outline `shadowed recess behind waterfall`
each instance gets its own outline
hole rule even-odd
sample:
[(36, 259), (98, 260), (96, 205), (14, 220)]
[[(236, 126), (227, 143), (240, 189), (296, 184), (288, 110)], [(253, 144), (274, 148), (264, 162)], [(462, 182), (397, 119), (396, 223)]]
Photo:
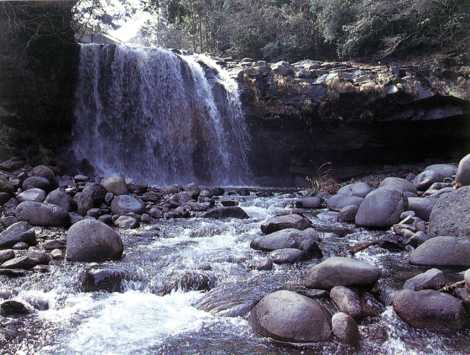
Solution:
[(213, 60), (203, 56), (181, 56), (167, 50), (156, 48), (139, 48), (120, 45), (83, 44), (80, 50), (80, 61), (78, 85), (76, 93), (75, 121), (73, 131), (73, 148), (76, 158), (81, 161), (85, 159), (102, 175), (121, 174), (140, 182), (164, 184), (197, 182), (218, 185), (245, 185), (251, 182), (247, 158), (249, 140), (237, 85)]

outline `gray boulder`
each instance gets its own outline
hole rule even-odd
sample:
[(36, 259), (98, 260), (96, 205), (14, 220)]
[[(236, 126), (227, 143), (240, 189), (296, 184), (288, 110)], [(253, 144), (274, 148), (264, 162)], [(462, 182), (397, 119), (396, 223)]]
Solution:
[(446, 278), (444, 274), (441, 270), (433, 268), (423, 273), (419, 274), (408, 280), (404, 283), (403, 288), (415, 291), (418, 291), (426, 289), (431, 289), (438, 290), (446, 285)]
[(289, 214), (287, 215), (277, 216), (269, 219), (261, 225), (261, 229), (263, 233), (268, 234), (281, 230), (286, 229), (293, 229), (304, 230), (312, 227), (312, 225), (308, 218), (298, 214)]
[(402, 193), (396, 190), (390, 190), (386, 188), (380, 188), (367, 195), (367, 196), (359, 207), (355, 220), (356, 224), (361, 226), (374, 228), (387, 228), (399, 222), (401, 213), (405, 211), (407, 203)]
[(28, 270), (33, 268), (37, 265), (41, 264), (40, 260), (37, 259), (26, 255), (27, 256), (24, 256), (16, 257), (7, 261), (0, 265), (0, 268), (5, 269), (21, 269)]
[(12, 250), (0, 250), (0, 264), (1, 264), (5, 262), (14, 258), (15, 258), (15, 252)]
[(463, 186), (467, 186), (470, 185), (470, 154), (468, 154), (459, 162), (458, 169), (456, 175), (456, 187), (459, 188)]
[(287, 248), (285, 249), (281, 249), (271, 252), (270, 255), (271, 260), (276, 264), (291, 264), (295, 263), (299, 261), (304, 257), (304, 253), (301, 250), (293, 248)]
[(361, 197), (363, 198), (367, 196), (373, 189), (370, 185), (364, 182), (357, 182), (345, 186), (339, 189), (337, 193), (346, 195), (351, 196)]
[(15, 213), (17, 218), (21, 221), (25, 221), (34, 226), (52, 226), (61, 227), (66, 226), (69, 222), (69, 215), (64, 209), (58, 206), (50, 204), (30, 201), (26, 201), (19, 204), (16, 208)]
[(15, 188), (13, 184), (9, 182), (9, 180), (3, 176), (0, 176), (0, 192), (11, 194), (12, 194), (15, 192)]
[(145, 208), (145, 204), (140, 200), (132, 196), (128, 195), (121, 195), (119, 196), (115, 196), (111, 204), (111, 209), (114, 214), (119, 215), (125, 215), (129, 213), (133, 213), (140, 214), (144, 212)]
[(409, 262), (415, 265), (432, 266), (441, 266), (470, 267), (470, 239), (466, 238), (448, 237), (436, 237), (426, 241), (411, 253)]
[(120, 259), (123, 252), (123, 245), (120, 235), (104, 223), (91, 219), (86, 219), (74, 224), (67, 232), (66, 245), (66, 259), (70, 261), (97, 262), (108, 260)]
[(38, 165), (33, 168), (30, 173), (32, 176), (36, 176), (43, 177), (47, 179), (51, 182), (55, 182), (55, 174), (53, 170), (49, 167), (44, 165)]
[(410, 325), (416, 328), (420, 328), (436, 330), (459, 330), (464, 327), (465, 319), (465, 311), (462, 301), (448, 294), (442, 293), (432, 290), (415, 291), (407, 290), (402, 290), (395, 293), (393, 297), (393, 308), (400, 318)]
[(82, 192), (78, 193), (74, 196), (74, 200), (77, 206), (77, 211), (80, 215), (85, 216), (88, 210), (93, 208), (98, 207), (103, 203), (106, 194), (106, 190), (102, 186), (98, 184), (91, 183), (86, 185)]
[(72, 200), (71, 196), (61, 189), (55, 189), (48, 194), (45, 200), (46, 203), (53, 204), (62, 207), (65, 211), (70, 211), (72, 206)]
[(415, 177), (414, 182), (415, 186), (416, 184), (417, 189), (423, 191), (429, 188), (432, 184), (443, 181), (447, 178), (451, 178), (455, 175), (457, 171), (457, 167), (453, 164), (437, 164), (426, 167), (424, 171)]
[(320, 241), (318, 233), (312, 228), (305, 229), (307, 230), (287, 229), (282, 230), (255, 238), (250, 245), (253, 249), (265, 251), (272, 251), (280, 249), (293, 248), (301, 250), (309, 254), (318, 250), (318, 242)]
[(362, 203), (364, 199), (362, 197), (352, 196), (345, 194), (336, 194), (328, 199), (327, 203), (327, 207), (331, 210), (335, 211), (339, 211), (345, 207), (350, 206), (358, 206)]
[(15, 245), (16, 243), (21, 242), (27, 243), (29, 245), (36, 245), (36, 238), (35, 233), (31, 226), (26, 222), (18, 222), (6, 228), (7, 229), (0, 233), (0, 249), (6, 249), (11, 247)]
[(0, 305), (0, 316), (5, 317), (16, 317), (26, 315), (30, 313), (31, 313), (31, 309), (26, 306), (22, 303), (14, 300), (9, 300), (2, 302)]
[(132, 229), (137, 228), (139, 227), (139, 223), (136, 218), (129, 216), (121, 216), (114, 221), (114, 225), (120, 228), (127, 229)]
[(470, 236), (470, 186), (467, 186), (447, 194), (441, 196), (435, 204), (431, 212), (429, 220), (429, 234), (432, 236), (447, 236), (466, 237)]
[(415, 212), (416, 216), (426, 221), (428, 221), (430, 217), (433, 208), (437, 201), (438, 200), (434, 198), (416, 197), (408, 197), (408, 209)]
[(85, 271), (82, 277), (82, 287), (83, 291), (88, 292), (106, 291), (107, 292), (123, 292), (123, 281), (126, 275), (125, 271), (117, 268), (92, 268)]
[(325, 341), (329, 339), (331, 335), (330, 317), (325, 309), (317, 302), (309, 298), (290, 291), (277, 291), (266, 296), (251, 310), (249, 318), (250, 323), (254, 330), (260, 335), (270, 337), (277, 340), (292, 342), (310, 342)]
[(371, 286), (377, 281), (380, 276), (380, 270), (376, 267), (365, 262), (349, 258), (341, 257), (331, 257), (307, 271), (306, 276), (305, 284), (307, 288), (329, 289), (336, 286)]
[(360, 339), (360, 335), (358, 327), (356, 321), (352, 317), (344, 313), (340, 312), (335, 314), (332, 318), (332, 331), (335, 337), (345, 344), (349, 344), (353, 345), (358, 343)]
[(16, 196), (17, 200), (20, 202), (28, 201), (39, 202), (43, 202), (46, 197), (46, 193), (45, 191), (38, 188), (35, 188), (24, 191)]
[(296, 208), (311, 209), (317, 209), (321, 208), (321, 199), (318, 197), (306, 197), (296, 201), (295, 204)]
[(402, 178), (392, 177), (388, 177), (382, 181), (379, 187), (397, 191), (403, 193), (404, 193), (409, 196), (412, 195), (416, 195), (417, 191), (416, 187), (414, 184), (407, 180)]
[(107, 192), (111, 192), (115, 195), (124, 195), (128, 194), (129, 191), (126, 182), (124, 178), (120, 176), (112, 176), (110, 177), (104, 178), (101, 182), (101, 184)]
[(23, 190), (27, 190), (35, 188), (41, 189), (45, 191), (51, 191), (52, 187), (50, 181), (46, 178), (38, 176), (31, 176), (24, 180), (22, 186)]
[(362, 309), (361, 298), (358, 292), (349, 288), (342, 286), (336, 286), (331, 289), (330, 293), (330, 297), (337, 307), (339, 311), (347, 314), (356, 319), (359, 319), (362, 315)]
[(347, 223), (354, 223), (357, 214), (358, 208), (358, 206), (352, 205), (351, 206), (347, 206), (343, 208), (339, 211), (338, 217), (338, 221), (340, 222)]
[(241, 208), (237, 206), (230, 206), (226, 207), (222, 206), (223, 207), (218, 207), (211, 210), (203, 214), (202, 217), (205, 218), (224, 219), (226, 218), (245, 219), (249, 218), (248, 214)]

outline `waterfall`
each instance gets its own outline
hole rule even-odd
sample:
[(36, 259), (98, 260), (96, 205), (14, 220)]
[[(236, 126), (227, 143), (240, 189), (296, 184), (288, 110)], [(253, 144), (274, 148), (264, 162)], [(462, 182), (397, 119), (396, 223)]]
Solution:
[(139, 48), (120, 45), (107, 45), (85, 44), (81, 46), (78, 84), (76, 96), (73, 131), (73, 150), (77, 159), (88, 161), (100, 175), (121, 174), (136, 181), (163, 185), (167, 184), (196, 182), (217, 185), (244, 185), (250, 183), (250, 173), (247, 160), (249, 139), (236, 81), (231, 78), (208, 57), (181, 56), (160, 48)]

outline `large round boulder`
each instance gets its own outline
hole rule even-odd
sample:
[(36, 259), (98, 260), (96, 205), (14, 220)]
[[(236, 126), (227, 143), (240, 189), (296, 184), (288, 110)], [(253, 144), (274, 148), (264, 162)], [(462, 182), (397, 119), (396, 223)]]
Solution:
[(310, 253), (313, 249), (318, 250), (318, 244), (320, 240), (318, 233), (312, 228), (309, 228), (303, 231), (295, 229), (286, 229), (266, 235), (259, 236), (252, 241), (250, 245), (253, 249), (265, 251), (272, 251), (280, 249), (293, 248), (301, 250)]
[(438, 200), (434, 198), (418, 197), (408, 197), (408, 210), (415, 212), (416, 216), (426, 221), (428, 221), (430, 217), (433, 208), (437, 201)]
[(47, 179), (51, 182), (54, 182), (56, 177), (54, 172), (50, 167), (43, 165), (38, 165), (33, 168), (30, 172), (31, 176), (35, 176), (42, 177)]
[(357, 182), (345, 186), (339, 189), (337, 193), (346, 195), (351, 196), (361, 197), (363, 198), (369, 194), (373, 189), (370, 185), (365, 182)]
[(277, 291), (266, 296), (251, 310), (249, 318), (251, 324), (253, 328), (258, 334), (278, 340), (292, 342), (308, 342), (325, 341), (329, 339), (331, 335), (330, 317), (328, 313), (319, 303), (314, 300), (290, 291)]
[(393, 299), (393, 308), (400, 318), (410, 325), (416, 328), (422, 328), (436, 330), (459, 330), (463, 328), (465, 321), (465, 311), (462, 301), (448, 294), (432, 290), (415, 291), (409, 290), (403, 290), (394, 294)]
[(431, 236), (457, 236), (466, 237), (470, 236), (470, 186), (467, 186), (447, 194), (441, 196), (437, 201), (432, 209), (429, 220), (429, 232)]
[(407, 202), (402, 193), (396, 190), (392, 190), (385, 188), (379, 188), (366, 196), (366, 197), (359, 207), (355, 220), (356, 224), (361, 226), (374, 228), (387, 228), (399, 222), (401, 213), (406, 210)]
[(329, 289), (338, 286), (371, 286), (377, 281), (380, 276), (380, 270), (376, 267), (365, 262), (354, 259), (342, 257), (331, 257), (307, 271), (305, 283), (306, 287), (310, 288), (325, 289)]
[(69, 222), (69, 215), (64, 209), (56, 205), (38, 202), (26, 201), (19, 204), (16, 208), (15, 213), (17, 218), (21, 221), (25, 221), (34, 226), (52, 226), (61, 227), (66, 226)]
[(437, 164), (426, 167), (424, 171), (415, 177), (414, 182), (418, 190), (424, 191), (429, 188), (432, 184), (437, 182), (441, 182), (448, 178), (452, 178), (456, 174), (457, 170), (457, 166), (453, 164)]
[(101, 182), (101, 184), (107, 192), (111, 192), (115, 195), (125, 195), (129, 192), (128, 189), (126, 182), (124, 178), (120, 176), (109, 176), (111, 177), (104, 178)]
[(121, 195), (117, 196), (112, 200), (111, 207), (112, 212), (117, 215), (125, 215), (129, 213), (134, 213), (139, 214), (145, 211), (145, 204), (140, 200), (132, 196), (128, 195)]
[(86, 185), (82, 192), (78, 193), (74, 196), (74, 200), (77, 206), (77, 212), (84, 217), (87, 213), (87, 211), (93, 208), (98, 207), (104, 202), (105, 194), (106, 196), (106, 191), (100, 184), (91, 183)]
[(459, 162), (458, 169), (456, 175), (456, 186), (457, 188), (470, 185), (470, 154), (468, 154)]
[(53, 186), (49, 180), (47, 178), (38, 176), (32, 176), (30, 177), (29, 177), (23, 181), (22, 186), (23, 190), (27, 190), (37, 188), (46, 191), (51, 191)]
[(450, 237), (436, 237), (426, 241), (411, 253), (409, 262), (415, 265), (432, 266), (453, 266), (457, 267), (461, 266), (466, 267), (470, 267), (470, 239), (466, 238)]
[(304, 230), (308, 228), (312, 227), (312, 225), (308, 218), (298, 214), (286, 214), (288, 215), (283, 215), (270, 218), (266, 222), (261, 225), (261, 229), (263, 233), (268, 234), (281, 230), (286, 229), (293, 229)]
[(70, 211), (72, 206), (72, 200), (71, 196), (61, 189), (55, 189), (48, 194), (45, 200), (46, 203), (53, 204), (62, 207), (65, 211)]
[(327, 199), (327, 207), (331, 210), (335, 211), (339, 211), (345, 207), (350, 206), (359, 206), (362, 202), (364, 200), (362, 197), (354, 196), (346, 194), (339, 194), (339, 193)]
[(121, 258), (123, 251), (123, 245), (120, 235), (110, 227), (103, 223), (92, 219), (85, 219), (74, 224), (67, 232), (66, 245), (66, 259), (70, 261), (95, 262), (99, 262), (107, 260), (112, 260)]
[(407, 196), (416, 195), (417, 191), (416, 187), (414, 184), (407, 180), (402, 178), (394, 177), (388, 177), (382, 181), (379, 187), (397, 191), (406, 194)]

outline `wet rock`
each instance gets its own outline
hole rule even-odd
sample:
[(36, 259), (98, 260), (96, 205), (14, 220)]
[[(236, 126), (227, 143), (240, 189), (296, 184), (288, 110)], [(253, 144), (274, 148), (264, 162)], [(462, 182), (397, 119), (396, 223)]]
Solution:
[(464, 277), (466, 288), (470, 290), (470, 270), (467, 270), (464, 275)]
[(25, 165), (25, 161), (22, 159), (17, 157), (13, 157), (0, 163), (0, 169), (11, 172), (17, 170), (21, 168)]
[(304, 253), (301, 250), (293, 248), (287, 248), (285, 249), (281, 249), (274, 251), (270, 253), (270, 257), (275, 264), (291, 264), (295, 263), (299, 261), (304, 257)]
[(88, 210), (93, 208), (98, 207), (104, 202), (105, 194), (106, 196), (106, 191), (101, 185), (93, 183), (88, 183), (85, 187), (82, 192), (77, 193), (73, 198), (77, 206), (77, 211), (80, 215), (85, 216)]
[(40, 265), (48, 265), (51, 259), (51, 258), (45, 251), (39, 250), (32, 250), (28, 252), (27, 256), (32, 259), (36, 260), (37, 264)]
[(272, 251), (280, 249), (293, 248), (303, 251), (305, 256), (321, 256), (321, 251), (318, 245), (320, 240), (317, 232), (313, 228), (309, 228), (303, 231), (295, 229), (285, 229), (266, 235), (255, 238), (251, 243), (250, 247), (257, 250), (268, 251)]
[(162, 293), (166, 294), (173, 291), (180, 290), (185, 292), (192, 291), (208, 291), (215, 287), (217, 279), (213, 273), (205, 271), (193, 270), (188, 270), (190, 271), (175, 272), (168, 276), (163, 287)]
[(399, 222), (401, 213), (406, 209), (406, 201), (402, 194), (395, 190), (391, 190), (384, 188), (380, 188), (367, 195), (367, 196), (361, 204), (358, 210), (355, 220), (356, 224), (362, 226), (366, 227), (387, 228)]
[(56, 249), (65, 249), (66, 247), (66, 241), (62, 239), (58, 239), (56, 240), (52, 240), (48, 241), (43, 244), (43, 248), (48, 251)]
[(36, 188), (43, 190), (47, 192), (52, 190), (52, 186), (50, 182), (47, 178), (36, 176), (31, 176), (23, 181), (22, 185), (22, 189), (25, 190)]
[(92, 217), (98, 219), (102, 212), (99, 208), (93, 208), (89, 210), (88, 210), (86, 214), (87, 217)]
[(47, 179), (51, 182), (54, 182), (56, 177), (54, 172), (50, 167), (43, 165), (38, 165), (33, 168), (30, 173), (31, 176), (36, 176), (43, 177)]
[(307, 197), (300, 199), (295, 202), (295, 207), (297, 208), (310, 209), (317, 209), (321, 208), (322, 200), (318, 197)]
[(163, 218), (163, 212), (160, 208), (154, 207), (150, 209), (149, 214), (154, 218), (158, 219)]
[(27, 272), (24, 270), (16, 269), (12, 269), (2, 268), (0, 265), (0, 275), (5, 276), (10, 278), (14, 278), (21, 277), (25, 276)]
[(470, 239), (453, 237), (436, 237), (426, 241), (410, 254), (410, 263), (417, 265), (430, 266), (453, 266), (457, 267), (461, 266), (466, 267), (470, 267)]
[(29, 245), (26, 243), (22, 242), (18, 242), (13, 245), (12, 249), (17, 250), (25, 250), (29, 248)]
[(340, 222), (347, 223), (354, 223), (357, 214), (358, 208), (358, 206), (352, 205), (351, 206), (347, 206), (343, 208), (339, 211), (338, 217), (338, 221)]
[(0, 315), (4, 317), (16, 317), (26, 315), (30, 313), (31, 313), (30, 309), (26, 307), (23, 303), (13, 300), (9, 300), (2, 302), (0, 305)]
[(91, 219), (87, 219), (76, 223), (67, 231), (66, 254), (67, 260), (71, 261), (98, 262), (113, 259), (120, 259), (123, 252), (123, 245), (120, 235), (104, 223)]
[(0, 234), (0, 249), (10, 248), (14, 245), (19, 242), (24, 242), (30, 245), (36, 245), (36, 236), (34, 230), (32, 230), (32, 226), (26, 222), (17, 222), (9, 227)]
[(430, 239), (430, 236), (425, 233), (421, 231), (418, 231), (405, 242), (405, 245), (409, 245), (415, 248), (422, 244), (429, 239)]
[(85, 271), (82, 277), (82, 288), (84, 292), (95, 292), (99, 291), (114, 292), (123, 292), (123, 281), (126, 275), (125, 271), (117, 268), (92, 268)]
[(29, 270), (36, 266), (36, 265), (40, 264), (38, 259), (33, 258), (29, 256), (20, 256), (22, 257), (17, 257), (9, 260), (0, 265), (0, 268), (5, 269), (20, 269)]
[(362, 286), (367, 287), (373, 285), (378, 279), (380, 275), (380, 270), (376, 267), (365, 262), (349, 258), (339, 257), (332, 257), (313, 267), (307, 271), (306, 276), (305, 284), (308, 288), (329, 289), (335, 286)]
[(362, 197), (352, 196), (345, 194), (336, 194), (328, 199), (327, 202), (327, 207), (331, 210), (335, 211), (339, 211), (345, 207), (350, 206), (358, 206), (362, 203), (363, 199)]
[(446, 179), (450, 179), (455, 175), (457, 171), (457, 167), (452, 164), (437, 164), (426, 167), (424, 171), (415, 177), (414, 182), (418, 190), (424, 191), (429, 188), (432, 184), (444, 181)]
[(66, 226), (69, 222), (69, 215), (64, 209), (56, 205), (37, 202), (27, 201), (19, 204), (16, 208), (15, 212), (18, 219), (29, 223), (34, 226), (52, 226), (61, 227)]
[(98, 220), (103, 223), (107, 224), (108, 225), (112, 225), (114, 223), (113, 220), (112, 215), (107, 214), (99, 216)]
[(72, 208), (72, 200), (71, 196), (61, 189), (55, 189), (48, 194), (45, 201), (47, 203), (56, 205), (62, 207), (65, 211), (69, 212)]
[(144, 211), (145, 207), (144, 202), (132, 196), (128, 195), (121, 195), (119, 196), (115, 196), (111, 204), (111, 209), (113, 214), (120, 215), (124, 215), (129, 213), (133, 213), (140, 214)]
[(414, 291), (418, 291), (426, 289), (431, 289), (438, 290), (446, 285), (446, 278), (444, 274), (441, 270), (437, 269), (431, 269), (423, 273), (419, 274), (412, 278), (407, 280), (403, 286), (404, 289), (408, 289)]
[(177, 218), (175, 219), (184, 218), (189, 218), (191, 215), (190, 211), (185, 207), (184, 206), (180, 206), (171, 211), (165, 213), (164, 215), (165, 219), (170, 219)]
[(15, 188), (13, 184), (8, 181), (8, 179), (2, 176), (0, 176), (0, 192), (11, 194), (12, 194), (15, 192)]
[(131, 229), (138, 228), (139, 226), (139, 222), (134, 217), (126, 216), (120, 216), (119, 218), (114, 221), (114, 225), (118, 227), (119, 228), (127, 229)]
[(416, 195), (417, 191), (416, 187), (414, 184), (407, 180), (402, 178), (392, 177), (388, 177), (382, 181), (379, 187), (400, 192), (405, 194), (408, 196)]
[(191, 201), (187, 203), (186, 202), (185, 207), (190, 209), (192, 211), (198, 212), (202, 212), (206, 211), (213, 206), (209, 203), (203, 203)]
[(64, 258), (64, 253), (62, 249), (55, 249), (50, 252), (50, 254), (51, 258), (55, 260), (60, 260)]
[(173, 195), (168, 201), (168, 202), (172, 208), (178, 207), (183, 205), (192, 200), (192, 194), (186, 191), (182, 191)]
[(330, 293), (330, 297), (337, 307), (339, 311), (347, 314), (356, 319), (362, 318), (362, 305), (361, 298), (358, 292), (352, 289), (342, 286), (336, 286), (331, 289)]
[(101, 184), (107, 192), (113, 193), (115, 195), (126, 195), (129, 191), (126, 183), (124, 178), (120, 176), (109, 176), (111, 177), (104, 178), (101, 182)]
[(345, 186), (339, 189), (337, 193), (345, 195), (350, 196), (362, 197), (363, 198), (367, 196), (373, 189), (370, 185), (364, 182), (357, 182)]
[(225, 207), (231, 207), (238, 206), (240, 203), (238, 201), (234, 200), (223, 200), (219, 202), (221, 203), (220, 204)]
[(16, 197), (19, 202), (30, 201), (39, 202), (43, 202), (46, 197), (46, 193), (45, 191), (38, 188), (34, 188), (25, 191), (17, 195)]
[(248, 215), (242, 208), (238, 207), (217, 207), (207, 212), (202, 215), (203, 218), (209, 218), (222, 219), (227, 218), (246, 219), (250, 217)]
[(430, 215), (431, 217), (431, 212), (437, 200), (435, 198), (423, 197), (408, 197), (408, 209), (415, 212), (418, 217), (428, 222)]
[(29, 295), (24, 297), (24, 300), (31, 306), (35, 309), (39, 311), (44, 311), (49, 309), (49, 303), (47, 299), (45, 299), (38, 295)]
[(254, 261), (248, 266), (252, 269), (260, 271), (267, 271), (272, 270), (273, 266), (273, 262), (272, 260), (268, 258), (264, 258), (264, 259)]
[(470, 186), (467, 186), (440, 197), (435, 204), (432, 210), (429, 220), (429, 232), (431, 236), (452, 236), (461, 237), (470, 236)]
[(458, 169), (456, 175), (456, 187), (460, 188), (461, 187), (470, 185), (470, 154), (468, 154), (459, 162)]
[(465, 311), (462, 301), (448, 294), (442, 293), (432, 290), (415, 291), (407, 290), (403, 290), (395, 293), (393, 300), (393, 308), (400, 318), (410, 325), (416, 328), (422, 328), (436, 330), (459, 330), (463, 328), (465, 321)]
[(10, 200), (11, 196), (12, 198), (11, 194), (4, 192), (0, 192), (0, 206), (4, 204)]
[(67, 215), (69, 215), (70, 223), (70, 225), (72, 225), (84, 219), (84, 217), (77, 213), (71, 212)]
[(0, 264), (1, 264), (11, 259), (15, 258), (15, 254), (13, 250), (1, 250), (0, 253)]
[(309, 298), (290, 291), (277, 291), (266, 296), (254, 307), (250, 313), (249, 320), (251, 325), (255, 331), (261, 335), (273, 338), (277, 340), (293, 342), (309, 342), (324, 341), (329, 339), (331, 335), (330, 319), (326, 310), (316, 301)]
[(335, 337), (339, 339), (342, 342), (348, 344), (356, 344), (359, 342), (360, 338), (359, 330), (356, 321), (349, 315), (345, 313), (340, 312), (335, 314), (332, 318), (332, 331)]
[(261, 229), (263, 233), (268, 234), (285, 229), (293, 229), (304, 230), (308, 228), (312, 227), (312, 225), (308, 218), (298, 214), (289, 214), (287, 215), (277, 216), (269, 219), (261, 225)]

